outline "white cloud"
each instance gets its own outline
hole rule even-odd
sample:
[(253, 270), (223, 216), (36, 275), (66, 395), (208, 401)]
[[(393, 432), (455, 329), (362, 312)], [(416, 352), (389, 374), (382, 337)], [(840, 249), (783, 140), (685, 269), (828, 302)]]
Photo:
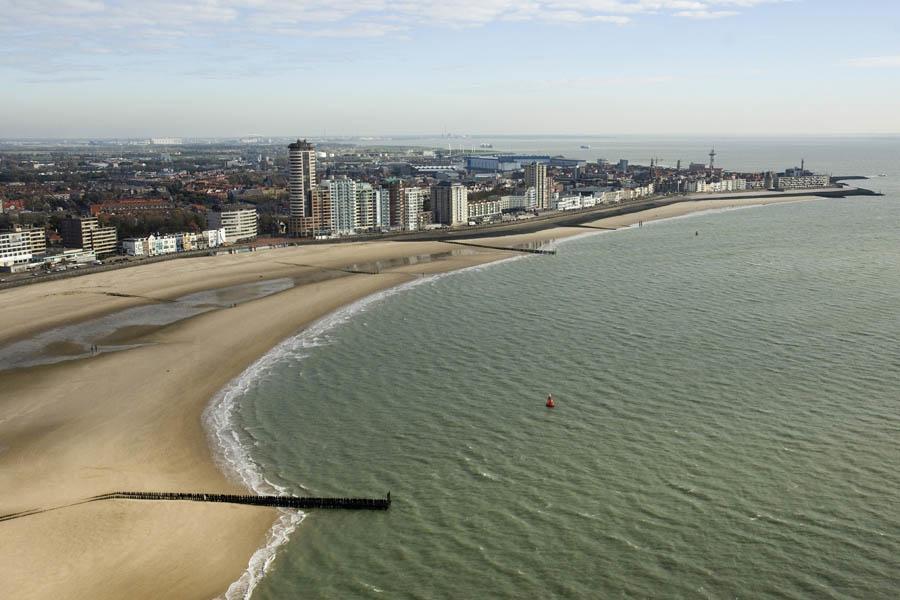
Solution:
[(893, 56), (886, 56), (868, 57), (849, 59), (842, 61), (844, 65), (856, 68), (896, 68), (900, 67), (900, 54)]
[(704, 20), (724, 18), (740, 14), (736, 11), (726, 10), (711, 11), (707, 10), (690, 10), (688, 11), (680, 11), (675, 13), (676, 17)]
[(582, 0), (449, 0), (263, 0), (68, 0), (0, 0), (0, 29), (27, 31), (65, 28), (90, 31), (164, 29), (194, 33), (228, 27), (261, 29), (280, 26), (302, 26), (304, 32), (312, 36), (316, 27), (324, 29), (319, 35), (353, 35), (357, 30), (360, 37), (371, 37), (373, 31), (384, 26), (410, 29), (423, 26), (450, 27), (478, 26), (502, 20), (528, 20), (558, 23), (607, 23), (621, 25), (642, 14), (662, 14), (694, 18), (713, 18), (735, 14), (737, 8), (745, 9), (782, 0)]
[(192, 58), (205, 49), (265, 37), (274, 43), (288, 44), (301, 39), (342, 38), (408, 40), (417, 30), (476, 28), (504, 22), (531, 22), (546, 27), (606, 27), (639, 24), (642, 17), (651, 15), (673, 18), (711, 19), (731, 15), (761, 5), (784, 0), (210, 0), (0, 0), (0, 54), (26, 57), (6, 68), (43, 75), (67, 70), (60, 53), (76, 63), (92, 65), (97, 74), (108, 74), (109, 64), (136, 56), (185, 60), (177, 54), (189, 49)]

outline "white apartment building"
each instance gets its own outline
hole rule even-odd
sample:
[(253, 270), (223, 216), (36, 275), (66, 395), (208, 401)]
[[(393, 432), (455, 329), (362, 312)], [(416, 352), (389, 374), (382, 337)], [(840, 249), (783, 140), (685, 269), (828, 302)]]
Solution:
[(175, 253), (179, 251), (178, 246), (178, 237), (176, 234), (162, 235), (159, 236), (152, 234), (145, 238), (129, 238), (122, 240), (122, 249), (125, 254), (129, 256), (156, 256)]
[(256, 207), (240, 206), (223, 207), (221, 211), (208, 211), (207, 216), (207, 224), (210, 229), (224, 229), (227, 241), (232, 243), (255, 238), (258, 233), (258, 221)]
[(775, 188), (780, 190), (803, 189), (818, 188), (830, 186), (830, 177), (827, 175), (807, 175), (789, 176), (775, 175)]
[(481, 200), (483, 201), (471, 202), (468, 203), (468, 219), (471, 221), (475, 220), (495, 217), (501, 215), (501, 204), (500, 200)]
[(172, 234), (156, 236), (151, 234), (147, 239), (149, 250), (149, 255), (154, 256), (168, 254), (175, 254), (178, 250), (177, 239), (176, 235)]
[(228, 241), (226, 232), (224, 228), (218, 229), (211, 229), (201, 232), (200, 235), (207, 248), (213, 248), (225, 245)]
[(609, 204), (618, 203), (622, 201), (622, 190), (613, 190), (609, 191), (605, 191), (595, 195), (600, 203)]
[(8, 268), (17, 265), (26, 264), (32, 259), (32, 254), (30, 250), (29, 239), (27, 235), (21, 232), (4, 232), (0, 234), (0, 267), (4, 267)]
[(371, 184), (363, 182), (356, 182), (356, 219), (355, 230), (360, 231), (369, 231), (373, 229), (388, 229), (390, 225), (390, 216), (389, 191), (380, 189), (375, 189)]
[(735, 178), (709, 182), (702, 179), (686, 182), (685, 187), (685, 192), (710, 193), (722, 193), (742, 191), (747, 190), (747, 183), (745, 179), (741, 179)]
[(19, 225), (14, 225), (11, 231), (5, 233), (20, 233), (24, 235), (27, 241), (29, 250), (32, 255), (37, 255), (46, 253), (47, 242), (45, 229), (42, 227), (36, 227), (32, 225), (23, 226)]
[(501, 211), (506, 211), (514, 209), (525, 209), (530, 208), (528, 197), (527, 195), (507, 195), (500, 197), (500, 201)]
[(582, 208), (582, 200), (581, 196), (569, 196), (556, 199), (556, 208), (559, 210), (573, 210)]
[(419, 214), (423, 209), (426, 194), (424, 189), (417, 187), (410, 187), (406, 188), (402, 188), (400, 192), (403, 196), (401, 220), (401, 229), (408, 231), (415, 231), (419, 229)]
[(374, 200), (376, 208), (375, 226), (383, 230), (390, 229), (391, 225), (390, 220), (390, 191), (385, 189), (374, 190)]
[(347, 178), (327, 180), (321, 183), (321, 187), (328, 187), (331, 203), (331, 224), (329, 228), (334, 235), (352, 235), (359, 226), (358, 217), (358, 189), (357, 182)]

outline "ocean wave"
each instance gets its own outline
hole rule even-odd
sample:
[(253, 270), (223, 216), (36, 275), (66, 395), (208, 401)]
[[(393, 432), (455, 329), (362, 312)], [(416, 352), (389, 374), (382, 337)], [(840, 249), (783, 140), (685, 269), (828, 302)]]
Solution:
[(570, 236), (567, 237), (555, 238), (549, 240), (540, 246), (540, 249), (545, 250), (557, 250), (559, 246), (568, 243), (599, 235), (611, 233), (618, 231), (623, 228), (617, 229), (588, 231)]
[[(316, 321), (276, 346), (226, 385), (212, 400), (203, 412), (203, 423), (210, 441), (215, 462), (223, 473), (231, 480), (250, 489), (260, 495), (290, 495), (288, 488), (274, 483), (265, 477), (260, 466), (251, 456), (250, 443), (242, 439), (236, 419), (241, 400), (253, 386), (284, 359), (305, 357), (310, 349), (327, 343), (329, 332), (384, 299), (419, 285), (451, 275), (483, 269), (487, 267), (520, 259), (525, 256), (515, 256), (506, 259), (422, 277), (372, 294), (338, 309)], [(268, 532), (266, 543), (252, 555), (247, 568), (237, 581), (231, 584), (223, 597), (227, 600), (248, 600), (274, 561), (279, 547), (286, 543), (306, 515), (303, 511), (281, 510), (281, 514)]]

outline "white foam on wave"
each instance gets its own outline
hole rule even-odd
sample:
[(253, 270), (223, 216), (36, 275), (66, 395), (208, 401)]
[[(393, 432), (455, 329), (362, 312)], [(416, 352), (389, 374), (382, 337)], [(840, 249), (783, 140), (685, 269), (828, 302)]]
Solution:
[[(274, 367), (286, 358), (302, 358), (308, 355), (308, 350), (328, 342), (327, 334), (336, 327), (388, 297), (421, 284), (459, 273), (482, 270), (487, 267), (519, 259), (524, 256), (515, 256), (510, 258), (442, 273), (424, 276), (365, 297), (341, 308), (320, 319), (276, 346), (226, 385), (212, 400), (203, 412), (203, 423), (210, 441), (216, 463), (228, 478), (247, 487), (260, 495), (289, 495), (288, 489), (269, 480), (264, 476), (261, 467), (253, 460), (248, 443), (240, 438), (236, 417), (241, 400), (252, 386), (271, 372)], [(303, 511), (281, 510), (279, 517), (268, 532), (265, 545), (255, 551), (246, 569), (239, 579), (231, 584), (223, 596), (227, 600), (248, 600), (274, 561), (279, 547), (286, 543), (306, 515)]]
[(599, 229), (592, 231), (588, 231), (570, 236), (551, 239), (539, 247), (543, 250), (556, 250), (560, 245), (599, 235), (611, 233), (621, 230), (621, 228), (617, 229), (603, 230)]

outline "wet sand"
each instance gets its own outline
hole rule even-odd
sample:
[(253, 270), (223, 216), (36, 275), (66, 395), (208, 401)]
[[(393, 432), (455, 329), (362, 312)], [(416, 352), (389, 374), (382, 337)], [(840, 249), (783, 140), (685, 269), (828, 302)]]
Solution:
[[(514, 254), (503, 250), (476, 250), (447, 255), (452, 246), (441, 242), (369, 242), (280, 249), (167, 262), (16, 288), (0, 293), (0, 345), (75, 320), (85, 321), (129, 307), (177, 298), (198, 291), (284, 277), (302, 281), (311, 273), (338, 269), (336, 276), (308, 280), (284, 291), (227, 308), (218, 308), (165, 327), (134, 332), (141, 345), (133, 349), (44, 366), (0, 372), (0, 515), (35, 508), (61, 505), (111, 491), (245, 492), (217, 469), (201, 421), (202, 411), (217, 391), (285, 337), (349, 302), (425, 274), (443, 272), (505, 258)], [(277, 513), (265, 508), (184, 502), (132, 502), (117, 500), (81, 505), (0, 522), (0, 577), (4, 582), (4, 594), (12, 598), (210, 598), (221, 594), (244, 570), (253, 551), (261, 545)], [(685, 203), (594, 222), (599, 227), (617, 227), (714, 208), (769, 203), (759, 200)], [(490, 245), (531, 243), (582, 234), (591, 230), (575, 226), (484, 241)], [(353, 266), (382, 264), (376, 275), (344, 272)]]

